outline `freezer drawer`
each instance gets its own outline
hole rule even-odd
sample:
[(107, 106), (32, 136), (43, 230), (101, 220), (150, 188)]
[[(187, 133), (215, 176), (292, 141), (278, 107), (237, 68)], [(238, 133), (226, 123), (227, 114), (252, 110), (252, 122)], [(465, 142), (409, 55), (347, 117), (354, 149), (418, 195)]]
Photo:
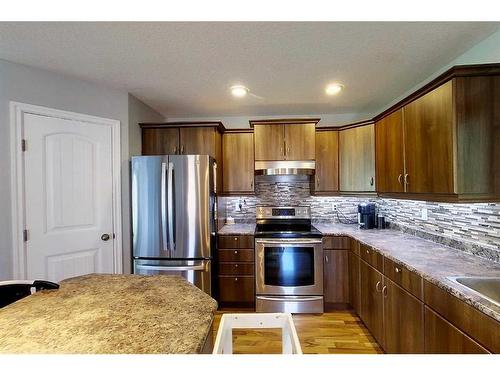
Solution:
[(184, 278), (211, 296), (211, 260), (157, 260), (135, 259), (134, 262), (134, 274), (145, 275), (176, 275)]
[(269, 312), (292, 313), (324, 313), (323, 296), (258, 296), (256, 298), (256, 312)]

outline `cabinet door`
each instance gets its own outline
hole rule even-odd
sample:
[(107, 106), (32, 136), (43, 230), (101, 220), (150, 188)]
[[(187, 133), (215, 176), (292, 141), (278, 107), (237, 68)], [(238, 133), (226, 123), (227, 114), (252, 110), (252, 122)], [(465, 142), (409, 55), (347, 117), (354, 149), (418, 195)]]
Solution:
[(180, 154), (192, 154), (209, 155), (217, 160), (217, 150), (215, 142), (215, 129), (211, 127), (187, 127), (183, 128), (180, 128)]
[(250, 193), (254, 192), (254, 138), (252, 133), (225, 133), (223, 136), (223, 191), (228, 193), (243, 192)]
[(376, 164), (377, 191), (382, 192), (404, 192), (404, 155), (403, 122), (403, 111), (400, 109), (395, 112), (382, 119), (375, 124)]
[(360, 258), (350, 251), (348, 256), (349, 258), (349, 283), (350, 299), (350, 303), (356, 313), (359, 314), (360, 312), (360, 270), (359, 272), (360, 264)]
[(361, 293), (360, 304), (360, 316), (364, 323), (370, 331), (379, 344), (383, 344), (383, 296), (381, 292), (383, 283), (383, 275), (363, 261), (360, 261), (360, 289)]
[(444, 319), (426, 306), (425, 309), (425, 353), (432, 354), (473, 354), (488, 353), (488, 351), (460, 330)]
[(404, 107), (404, 129), (407, 183), (407, 191), (413, 193), (454, 193), (453, 178), (453, 114), (452, 81), (450, 81)]
[(362, 126), (341, 131), (339, 137), (339, 144), (340, 150), (339, 154), (340, 174), (340, 190), (347, 192), (368, 192), (375, 191), (375, 157), (374, 134), (374, 124)]
[(309, 124), (284, 124), (284, 132), (285, 150), (284, 154), (285, 160), (315, 160), (315, 126), (314, 122)]
[(324, 303), (338, 303), (345, 304), (349, 303), (349, 279), (348, 256), (349, 250), (324, 250)]
[(384, 285), (382, 294), (384, 295), (384, 329), (385, 333), (384, 340), (384, 348), (387, 353), (398, 354), (411, 354), (424, 352), (424, 304), (410, 294), (388, 279), (384, 277)]
[(142, 155), (160, 155), (177, 154), (179, 150), (179, 128), (142, 128)]
[(338, 161), (338, 131), (318, 131), (315, 136), (316, 138), (315, 152), (316, 164), (315, 177), (316, 175), (315, 188), (315, 192), (335, 192), (339, 190), (338, 173), (339, 162)]
[(284, 126), (281, 124), (273, 124), (271, 125), (255, 125), (254, 128), (255, 158), (256, 161), (277, 160), (284, 160)]

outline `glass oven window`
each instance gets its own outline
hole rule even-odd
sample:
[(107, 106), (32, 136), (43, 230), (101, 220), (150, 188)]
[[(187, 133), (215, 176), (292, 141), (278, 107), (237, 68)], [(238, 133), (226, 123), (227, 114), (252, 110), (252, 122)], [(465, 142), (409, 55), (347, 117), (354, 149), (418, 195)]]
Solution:
[(314, 285), (314, 247), (266, 247), (264, 250), (264, 278), (265, 285), (289, 287), (308, 286)]

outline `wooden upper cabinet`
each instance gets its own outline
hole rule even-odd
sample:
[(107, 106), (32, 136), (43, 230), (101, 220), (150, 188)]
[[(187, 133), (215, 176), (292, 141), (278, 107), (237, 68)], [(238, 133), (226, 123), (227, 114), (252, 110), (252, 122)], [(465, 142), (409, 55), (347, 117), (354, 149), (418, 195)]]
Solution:
[(254, 193), (254, 136), (252, 131), (247, 132), (227, 132), (223, 134), (223, 193)]
[(375, 150), (374, 127), (373, 123), (366, 125), (355, 127), (340, 131), (339, 138), (339, 153), (340, 175), (340, 190), (344, 192), (371, 192), (375, 191)]
[(337, 192), (339, 189), (339, 170), (338, 147), (339, 131), (328, 130), (326, 131), (317, 131), (315, 136), (316, 138), (316, 143), (315, 147), (316, 153), (315, 157), (316, 163), (314, 191), (315, 193), (330, 192)]
[(404, 173), (405, 175), (404, 154), (403, 121), (403, 109), (399, 109), (391, 114), (375, 123), (376, 170), (377, 191), (382, 192), (404, 192)]
[(254, 125), (255, 161), (261, 161), (284, 160), (284, 124), (273, 124), (267, 125), (261, 124), (263, 125)]
[(250, 122), (254, 129), (255, 157), (255, 161), (271, 161), (294, 160), (315, 160), (315, 126), (319, 119), (311, 119), (309, 120), (284, 120), (252, 121)]
[(177, 154), (179, 145), (179, 128), (142, 128), (142, 155), (158, 155)]
[(185, 155), (198, 154), (209, 155), (216, 159), (217, 159), (217, 142), (220, 142), (220, 135), (215, 128), (205, 127), (188, 127), (184, 128), (180, 128), (180, 154), (187, 154)]
[(453, 98), (452, 80), (448, 82), (412, 102), (404, 107), (405, 133), (406, 174), (405, 179), (407, 191), (411, 193), (454, 193), (453, 172)]
[(315, 123), (310, 123), (308, 124), (284, 124), (284, 160), (315, 160)]

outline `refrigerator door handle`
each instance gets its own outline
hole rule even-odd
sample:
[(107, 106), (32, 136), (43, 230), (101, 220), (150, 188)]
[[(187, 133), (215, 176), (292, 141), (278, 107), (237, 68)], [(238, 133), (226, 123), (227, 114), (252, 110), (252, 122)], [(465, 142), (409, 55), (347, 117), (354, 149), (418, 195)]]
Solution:
[(140, 270), (159, 271), (167, 271), (165, 272), (174, 271), (205, 271), (207, 268), (207, 264), (209, 263), (203, 263), (199, 265), (189, 266), (167, 266), (145, 265), (135, 265), (136, 269)]
[(167, 188), (168, 196), (168, 227), (169, 243), (169, 247), (171, 252), (171, 256), (175, 252), (174, 225), (174, 204), (173, 187), (174, 189), (173, 178), (174, 168), (172, 162), (168, 162), (168, 184)]
[(168, 240), (167, 217), (167, 202), (166, 191), (167, 167), (167, 163), (162, 162), (161, 171), (161, 219), (162, 241), (163, 251), (169, 252)]

